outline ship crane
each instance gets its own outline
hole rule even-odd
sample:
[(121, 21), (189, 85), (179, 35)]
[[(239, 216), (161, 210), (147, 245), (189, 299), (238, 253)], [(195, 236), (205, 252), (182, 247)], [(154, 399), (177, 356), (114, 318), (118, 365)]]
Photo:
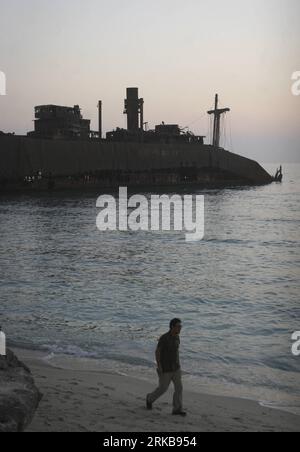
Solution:
[(226, 113), (230, 112), (230, 108), (218, 109), (218, 104), (219, 98), (218, 94), (216, 94), (215, 99), (215, 109), (207, 112), (210, 115), (214, 115), (213, 139), (213, 141), (212, 145), (217, 148), (221, 147), (220, 146), (220, 134), (221, 116)]

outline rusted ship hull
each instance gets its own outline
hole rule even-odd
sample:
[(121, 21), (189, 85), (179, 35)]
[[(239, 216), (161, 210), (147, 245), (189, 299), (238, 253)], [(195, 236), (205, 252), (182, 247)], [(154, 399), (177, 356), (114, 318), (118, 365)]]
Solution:
[(270, 183), (274, 180), (257, 162), (227, 151), (207, 145), (201, 145), (194, 143), (161, 144), (157, 143), (123, 143), (92, 140), (80, 141), (36, 139), (19, 136), (0, 136), (0, 191), (38, 189), (64, 189), (96, 187), (112, 187), (123, 184), (129, 186), (172, 186), (183, 185), (208, 186), (257, 185)]

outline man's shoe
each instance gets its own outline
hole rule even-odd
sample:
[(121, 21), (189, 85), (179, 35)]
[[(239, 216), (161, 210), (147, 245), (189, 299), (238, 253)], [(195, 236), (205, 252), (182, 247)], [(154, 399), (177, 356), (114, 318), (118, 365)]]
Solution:
[(153, 406), (154, 405), (150, 402), (149, 398), (149, 394), (146, 398), (146, 406), (147, 410), (152, 410)]
[(173, 411), (172, 415), (177, 416), (186, 417), (187, 415), (187, 413), (183, 411)]

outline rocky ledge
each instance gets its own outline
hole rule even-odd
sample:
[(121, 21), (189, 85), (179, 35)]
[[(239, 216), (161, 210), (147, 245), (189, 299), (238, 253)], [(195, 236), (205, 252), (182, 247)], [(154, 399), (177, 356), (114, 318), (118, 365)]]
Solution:
[(30, 423), (41, 399), (41, 394), (35, 385), (34, 380), (29, 369), (22, 363), (18, 359), (9, 349), (6, 357), (0, 355), (0, 432), (22, 432)]

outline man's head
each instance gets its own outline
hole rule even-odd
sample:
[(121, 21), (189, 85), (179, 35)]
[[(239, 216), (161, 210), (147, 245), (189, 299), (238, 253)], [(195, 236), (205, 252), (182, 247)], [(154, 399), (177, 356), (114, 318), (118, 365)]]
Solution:
[(182, 325), (181, 319), (175, 318), (170, 322), (170, 327), (171, 333), (175, 335), (179, 335), (181, 331)]

